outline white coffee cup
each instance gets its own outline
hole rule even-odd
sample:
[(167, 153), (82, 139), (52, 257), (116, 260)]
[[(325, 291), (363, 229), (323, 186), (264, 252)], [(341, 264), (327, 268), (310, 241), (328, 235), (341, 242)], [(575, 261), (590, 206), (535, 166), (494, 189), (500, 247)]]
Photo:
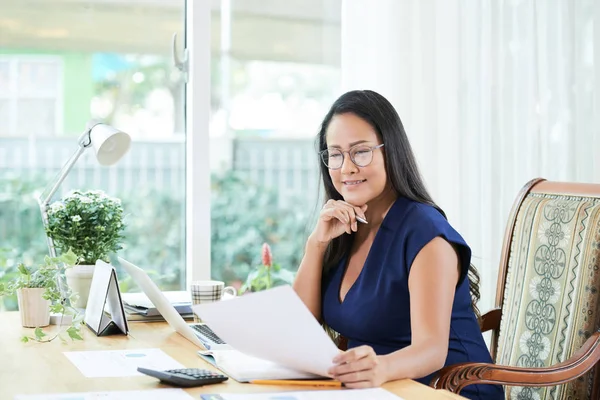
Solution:
[[(192, 302), (193, 305), (200, 304), (204, 304), (222, 300), (225, 297), (234, 297), (237, 295), (237, 291), (234, 287), (230, 286), (225, 287), (223, 281), (209, 280), (201, 280), (197, 281), (193, 281), (190, 286), (190, 290)], [(194, 322), (201, 322), (200, 318), (194, 313)]]

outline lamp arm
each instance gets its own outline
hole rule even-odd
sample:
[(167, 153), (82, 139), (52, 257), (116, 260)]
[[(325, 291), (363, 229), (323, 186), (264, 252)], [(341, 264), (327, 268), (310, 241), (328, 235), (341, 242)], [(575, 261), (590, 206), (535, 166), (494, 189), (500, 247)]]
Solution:
[(58, 175), (57, 174), (58, 178), (53, 186), (47, 196), (44, 197), (45, 189), (37, 200), (40, 206), (44, 205), (47, 206), (58, 189), (72, 168), (86, 148), (91, 146), (91, 137), (90, 139), (91, 130), (96, 124), (95, 124), (81, 134), (78, 140), (79, 147), (61, 169)]
[[(38, 203), (41, 212), (44, 229), (46, 229), (48, 225), (48, 206), (52, 198), (59, 188), (62, 183), (86, 148), (91, 145), (90, 133), (92, 128), (88, 129), (79, 137), (78, 142), (79, 145), (77, 149), (61, 169), (54, 184), (46, 196), (44, 190), (38, 199)], [(56, 257), (56, 252), (53, 240), (46, 234), (50, 256), (52, 257)]]

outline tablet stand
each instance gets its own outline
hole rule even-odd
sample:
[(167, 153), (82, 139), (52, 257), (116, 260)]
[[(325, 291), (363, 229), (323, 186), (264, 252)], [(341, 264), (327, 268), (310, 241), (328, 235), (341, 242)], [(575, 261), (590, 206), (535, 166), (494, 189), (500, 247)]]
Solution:
[(98, 259), (96, 263), (93, 276), (84, 319), (85, 324), (98, 336), (106, 336), (116, 334), (128, 334), (128, 326), (117, 280), (116, 272), (113, 266)]

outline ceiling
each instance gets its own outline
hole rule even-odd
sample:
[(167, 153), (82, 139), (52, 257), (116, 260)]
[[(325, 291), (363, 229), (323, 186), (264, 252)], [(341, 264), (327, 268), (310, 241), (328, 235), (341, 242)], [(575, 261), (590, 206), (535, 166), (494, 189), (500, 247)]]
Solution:
[[(0, 49), (30, 49), (38, 51), (116, 52), (122, 53), (170, 55), (172, 33), (177, 32), (182, 36), (184, 21), (184, 0), (0, 0)], [(336, 65), (340, 64), (340, 28), (341, 0), (231, 0), (231, 55), (237, 59), (271, 60)], [(212, 0), (211, 46), (214, 53), (219, 53), (221, 45), (221, 0)]]

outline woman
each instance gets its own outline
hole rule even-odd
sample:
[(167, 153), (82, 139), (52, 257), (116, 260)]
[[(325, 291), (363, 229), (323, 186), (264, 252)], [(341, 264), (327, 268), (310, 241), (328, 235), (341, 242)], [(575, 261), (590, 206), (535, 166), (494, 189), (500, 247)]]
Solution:
[[(321, 160), (321, 172), (327, 200), (320, 213), (318, 221), (306, 244), (305, 253), (294, 283), (294, 289), (317, 319), (347, 338), (349, 350), (335, 357), (330, 374), (350, 388), (373, 387), (395, 379), (410, 378), (428, 384), (433, 374), (444, 366), (462, 362), (492, 362), (481, 334), (470, 291), (478, 298), (478, 276), (473, 268), (473, 280), (469, 279), (471, 251), (465, 241), (448, 223), (442, 210), (437, 207), (426, 190), (400, 118), (390, 103), (383, 96), (371, 91), (352, 91), (343, 95), (335, 102), (323, 121), (318, 137)], [(461, 395), (473, 399), (504, 399), (502, 387), (489, 385), (474, 385), (462, 390)]]

